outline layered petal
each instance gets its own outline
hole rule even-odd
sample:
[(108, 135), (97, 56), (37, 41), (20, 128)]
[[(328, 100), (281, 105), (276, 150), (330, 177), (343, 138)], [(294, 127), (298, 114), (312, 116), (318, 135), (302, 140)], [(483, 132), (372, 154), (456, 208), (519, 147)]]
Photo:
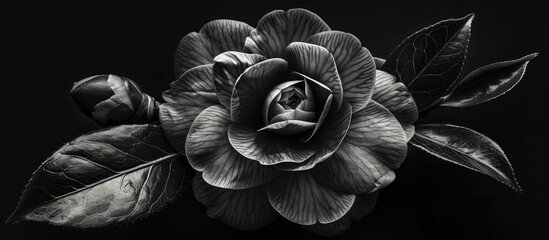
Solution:
[(193, 187), (195, 198), (200, 202), (207, 207), (207, 214), (210, 218), (217, 219), (227, 225), (240, 230), (248, 231), (260, 229), (275, 220), (279, 215), (271, 206), (266, 195), (264, 185), (244, 190), (236, 190), (217, 188), (205, 182), (199, 174), (194, 177)]
[(232, 146), (242, 155), (246, 157), (257, 161), (263, 165), (272, 165), (284, 162), (292, 162), (297, 163), (305, 161), (315, 153), (313, 147), (302, 144), (293, 138), (290, 138), (265, 131), (257, 131), (257, 129), (240, 123), (234, 123), (230, 125), (228, 132), (229, 140)]
[[(317, 124), (314, 129), (310, 131), (303, 134), (299, 137), (300, 141), (305, 142), (309, 141), (315, 134), (322, 125), (330, 110), (332, 105), (333, 100), (333, 96), (332, 92), (328, 87), (321, 83), (303, 74), (296, 72), (292, 72), (292, 76), (297, 77), (303, 78), (306, 83), (307, 90), (308, 94), (309, 94), (315, 97), (310, 100), (313, 100), (316, 108), (316, 122)], [(305, 105), (306, 103), (302, 104)]]
[(286, 50), (286, 59), (288, 60), (290, 69), (317, 81), (328, 87), (333, 95), (333, 101), (335, 105), (335, 110), (338, 110), (343, 100), (343, 92), (341, 80), (338, 74), (335, 61), (332, 55), (326, 48), (312, 44), (300, 42), (294, 42), (289, 45)]
[(386, 60), (381, 58), (376, 57), (372, 57), (374, 58), (375, 65), (377, 70), (378, 69), (382, 69), (380, 68), (385, 64)]
[(233, 149), (229, 142), (227, 134), (228, 128), (231, 123), (228, 110), (219, 105), (215, 105), (206, 109), (196, 117), (190, 128), (185, 146), (187, 159), (193, 168), (198, 171), (202, 171), (202, 178), (209, 184), (220, 188), (239, 189), (246, 189), (260, 185), (271, 179), (275, 173), (275, 169), (261, 165), (257, 162), (246, 158)]
[(320, 184), (307, 172), (301, 172), (291, 173), (282, 173), (266, 185), (267, 196), (271, 204), (277, 212), (287, 219), (293, 222), (304, 225), (312, 225), (316, 223), (331, 223), (337, 221), (347, 213), (353, 204), (355, 199), (355, 195), (339, 192)]
[(327, 237), (331, 237), (340, 235), (347, 231), (351, 226), (352, 221), (359, 221), (371, 212), (375, 206), (378, 198), (379, 192), (373, 192), (375, 193), (356, 195), (355, 201), (353, 205), (347, 214), (340, 219), (332, 223), (324, 224), (318, 223), (310, 226), (306, 225), (302, 227), (318, 235)]
[(403, 83), (397, 82), (395, 76), (381, 70), (377, 70), (374, 94), (372, 98), (378, 103), (382, 105), (390, 111), (400, 122), (412, 124), (418, 119), (418, 110), (413, 98)]
[(262, 131), (266, 130), (282, 135), (295, 135), (314, 128), (317, 124), (313, 122), (304, 121), (300, 120), (295, 120), (292, 119), (288, 120), (284, 120), (273, 123), (266, 126), (258, 130), (258, 131)]
[(280, 95), (283, 89), (287, 88), (300, 83), (304, 81), (301, 80), (296, 80), (292, 81), (287, 81), (280, 84), (271, 89), (269, 93), (266, 96), (263, 102), (262, 112), (263, 122), (265, 124), (269, 124), (271, 118), (278, 114), (284, 113), (285, 109), (281, 105), (277, 103), (280, 99)]
[(284, 57), (286, 46), (293, 42), (302, 42), (310, 36), (316, 33), (330, 30), (327, 24), (319, 17), (315, 14), (305, 9), (291, 9), (286, 12), (282, 10), (276, 10), (269, 13), (262, 17), (258, 23), (257, 28), (251, 32), (250, 36), (245, 40), (244, 51), (251, 53), (255, 53), (260, 54), (269, 58), (280, 58)]
[(266, 58), (257, 54), (249, 54), (238, 52), (226, 52), (215, 57), (213, 68), (215, 92), (216, 92), (219, 102), (228, 109), (230, 108), (231, 97), (235, 83), (242, 73), (249, 67), (260, 62), (265, 60)]
[(213, 63), (214, 57), (221, 53), (228, 51), (242, 51), (246, 37), (249, 35), (253, 28), (247, 24), (239, 21), (229, 20), (214, 20), (204, 25), (199, 32), (193, 32), (188, 34), (182, 38), (177, 48), (174, 59), (174, 67), (176, 78), (191, 68), (202, 65)]
[(159, 110), (159, 120), (166, 137), (174, 148), (181, 154), (185, 155), (185, 142), (189, 128), (194, 120), (202, 111), (208, 107), (218, 103), (214, 88), (213, 67), (212, 63), (196, 67), (187, 71), (179, 77), (176, 81), (172, 82), (169, 89), (163, 93), (163, 98), (167, 103), (161, 104)]
[(190, 106), (208, 107), (219, 103), (218, 102), (215, 91), (213, 71), (213, 64), (208, 64), (196, 67), (195, 67), (187, 71), (183, 74), (175, 81), (170, 84), (170, 89), (166, 91), (162, 95), (165, 101), (172, 103)]
[(335, 153), (328, 159), (317, 165), (312, 171), (313, 174), (318, 181), (322, 183), (344, 192), (359, 194), (371, 192), (375, 191), (390, 184), (394, 180), (395, 175), (392, 169), (397, 168), (404, 161), (407, 150), (407, 145), (406, 136), (400, 124), (387, 109), (373, 101), (371, 101), (366, 108), (353, 114), (350, 127), (345, 138)]
[(332, 113), (328, 116), (313, 139), (308, 143), (315, 149), (315, 154), (305, 161), (301, 163), (283, 163), (275, 165), (276, 168), (287, 171), (301, 171), (313, 168), (314, 166), (330, 157), (338, 148), (345, 137), (350, 126), (352, 113), (352, 108), (349, 103), (344, 103), (338, 112)]
[(367, 49), (362, 47), (360, 40), (351, 34), (338, 31), (326, 31), (314, 35), (308, 38), (306, 42), (321, 46), (325, 48), (332, 54), (336, 64), (338, 73), (341, 80), (343, 91), (343, 100), (351, 105), (355, 112), (365, 107), (372, 96), (374, 87), (376, 70), (373, 57)]
[(230, 106), (231, 120), (238, 122), (251, 122), (255, 123), (261, 121), (262, 117), (262, 108), (265, 97), (276, 86), (286, 80), (287, 70), (288, 63), (284, 59), (276, 58), (272, 58), (253, 65), (245, 70), (237, 80), (232, 91)]
[(274, 123), (282, 121), (293, 120), (309, 121), (313, 121), (315, 117), (316, 113), (312, 112), (304, 111), (298, 108), (294, 109), (288, 110), (286, 110), (282, 113), (276, 115), (268, 122), (270, 123)]
[(201, 106), (192, 106), (174, 103), (165, 103), (160, 105), (159, 110), (159, 114), (160, 124), (164, 133), (166, 137), (170, 143), (180, 154), (185, 155), (185, 143), (189, 129), (195, 118), (206, 108)]

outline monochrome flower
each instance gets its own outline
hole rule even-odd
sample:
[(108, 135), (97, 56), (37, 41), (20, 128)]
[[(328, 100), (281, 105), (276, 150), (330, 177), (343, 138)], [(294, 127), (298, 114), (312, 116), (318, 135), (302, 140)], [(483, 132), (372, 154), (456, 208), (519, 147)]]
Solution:
[(371, 211), (377, 199), (378, 190), (390, 184), (395, 178), (394, 170), (405, 160), (407, 143), (414, 134), (414, 123), (418, 116), (417, 107), (406, 87), (392, 75), (375, 68), (383, 64), (383, 59), (375, 59), (354, 35), (330, 29), (324, 21), (313, 13), (303, 9), (292, 9), (288, 11), (277, 10), (265, 15), (254, 28), (245, 23), (231, 20), (217, 20), (207, 23), (199, 31), (188, 34), (182, 38), (175, 56), (175, 71), (178, 78), (162, 96), (166, 102), (160, 106), (160, 122), (167, 139), (178, 152), (186, 156), (191, 166), (198, 171), (193, 184), (195, 197), (208, 208), (208, 215), (238, 229), (251, 230), (261, 228), (275, 219), (279, 215), (312, 231), (324, 235), (340, 234), (349, 228), (352, 220), (358, 220)]
[(107, 75), (98, 75), (89, 77), (76, 82), (70, 92), (71, 96), (81, 109), (98, 123), (102, 125), (115, 125), (123, 123), (144, 123), (149, 122), (156, 117), (158, 104), (153, 98), (143, 92), (136, 83), (129, 79), (115, 75), (111, 74)]

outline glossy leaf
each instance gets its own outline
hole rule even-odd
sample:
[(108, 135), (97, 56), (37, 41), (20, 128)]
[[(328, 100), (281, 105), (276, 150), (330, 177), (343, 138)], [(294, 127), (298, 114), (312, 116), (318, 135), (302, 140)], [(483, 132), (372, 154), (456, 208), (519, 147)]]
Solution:
[(445, 20), (423, 29), (413, 34), (406, 39), (392, 52), (380, 69), (396, 76), (397, 80), (404, 83), (414, 98), (420, 112), (437, 103), (459, 76), (465, 57), (470, 35), (471, 24), (474, 16), (475, 15), (471, 14), (462, 18)]
[(514, 176), (512, 167), (503, 151), (494, 141), (479, 133), (463, 127), (446, 124), (427, 124), (425, 125), (417, 125), (415, 135), (410, 142), (415, 146), (428, 152), (442, 159), (488, 175), (520, 192), (522, 192)]
[(458, 107), (465, 107), (472, 106), (489, 101), (502, 95), (513, 88), (521, 79), (526, 70), (527, 64), (537, 56), (537, 53), (533, 53), (519, 59), (495, 63), (482, 67), (472, 72), (463, 79), (456, 87), (452, 93), (445, 96), (441, 106)]
[(159, 126), (154, 125), (125, 125), (84, 135), (66, 144), (57, 151), (38, 168), (29, 182), (15, 211), (7, 221), (13, 223), (26, 220), (44, 222), (52, 224), (79, 228), (100, 227), (122, 222), (133, 221), (144, 217), (164, 207), (184, 191), (183, 184), (185, 176), (186, 162), (170, 147)]

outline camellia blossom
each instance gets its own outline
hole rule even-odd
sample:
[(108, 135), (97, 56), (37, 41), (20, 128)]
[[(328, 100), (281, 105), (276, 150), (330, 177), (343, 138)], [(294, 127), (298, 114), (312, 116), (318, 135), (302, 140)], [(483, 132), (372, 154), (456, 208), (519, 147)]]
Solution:
[(419, 118), (416, 104), (404, 85), (387, 72), (377, 70), (385, 61), (373, 57), (354, 35), (331, 29), (320, 17), (304, 9), (292, 9), (288, 11), (276, 10), (265, 15), (254, 28), (245, 23), (231, 20), (215, 20), (204, 25), (199, 32), (188, 33), (181, 41), (175, 55), (175, 71), (178, 78), (162, 96), (166, 102), (160, 106), (160, 122), (167, 139), (178, 152), (186, 156), (191, 166), (198, 172), (194, 179), (193, 188), (197, 200), (207, 207), (209, 216), (237, 229), (252, 230), (261, 228), (279, 216), (322, 235), (338, 235), (349, 228), (351, 223), (364, 217), (374, 206), (380, 189), (390, 184), (396, 178), (393, 170), (399, 167), (406, 157), (408, 140), (414, 135), (414, 122)]

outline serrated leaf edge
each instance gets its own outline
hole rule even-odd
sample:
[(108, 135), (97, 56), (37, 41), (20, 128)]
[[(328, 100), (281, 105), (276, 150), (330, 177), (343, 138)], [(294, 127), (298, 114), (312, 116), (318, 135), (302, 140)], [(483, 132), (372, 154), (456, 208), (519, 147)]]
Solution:
[[(511, 179), (517, 186), (516, 188), (513, 186), (507, 183), (493, 177), (488, 174), (460, 163), (450, 160), (436, 153), (430, 151), (424, 147), (420, 145), (413, 142), (413, 138), (408, 142), (418, 148), (430, 154), (448, 162), (458, 165), (477, 172), (481, 173), (490, 177), (504, 184), (513, 189), (519, 193), (522, 193), (522, 190), (515, 176), (513, 167), (512, 166), (503, 150), (496, 142), (489, 138), (485, 135), (471, 129), (465, 127), (449, 124), (444, 124), (444, 125), (462, 129), (478, 134), (490, 140), (498, 150), (500, 150), (509, 166), (511, 170)], [(438, 125), (436, 124), (422, 124), (421, 126)], [(414, 136), (419, 135), (417, 130)], [(427, 137), (422, 137), (425, 138)]]

